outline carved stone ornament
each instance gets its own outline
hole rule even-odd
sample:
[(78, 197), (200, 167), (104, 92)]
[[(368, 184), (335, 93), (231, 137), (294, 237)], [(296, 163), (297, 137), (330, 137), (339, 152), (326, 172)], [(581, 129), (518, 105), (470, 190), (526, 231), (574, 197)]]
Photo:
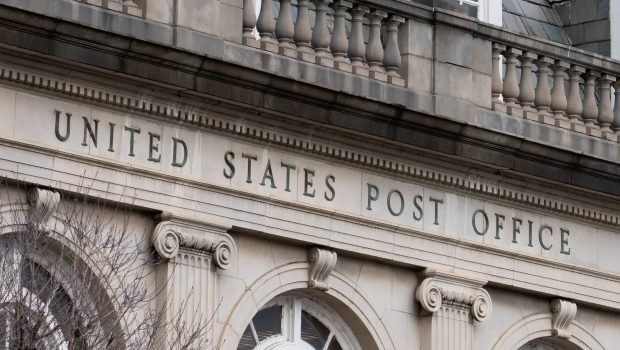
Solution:
[(434, 271), (428, 271), (423, 274), (427, 277), (420, 284), (417, 289), (415, 295), (424, 310), (433, 313), (439, 311), (442, 306), (463, 309), (469, 309), (470, 313), (475, 320), (480, 322), (484, 321), (491, 315), (492, 309), (492, 302), (489, 294), (481, 287), (487, 282), (467, 278), (454, 276)]
[(164, 259), (171, 259), (176, 256), (180, 248), (195, 250), (212, 255), (214, 264), (219, 268), (223, 270), (229, 268), (232, 262), (234, 248), (234, 244), (231, 237), (223, 232), (215, 234), (209, 234), (211, 230), (205, 230), (208, 232), (202, 232), (194, 226), (186, 228), (188, 229), (183, 231), (183, 226), (169, 221), (163, 221), (156, 226), (151, 239), (153, 246), (157, 253)]
[(577, 312), (577, 305), (573, 302), (567, 300), (557, 299), (553, 299), (550, 304), (550, 309), (552, 313), (552, 335), (558, 337), (568, 339), (572, 336), (568, 329), (575, 317)]
[(28, 193), (28, 200), (31, 206), (31, 213), (33, 221), (37, 224), (39, 229), (43, 230), (47, 228), (47, 222), (56, 210), (60, 200), (60, 195), (59, 193), (48, 190), (36, 188), (32, 188)]
[(326, 281), (336, 265), (337, 259), (337, 255), (335, 252), (314, 247), (309, 250), (308, 255), (308, 261), (310, 265), (308, 284), (309, 288), (317, 289), (323, 291), (329, 290), (329, 285)]

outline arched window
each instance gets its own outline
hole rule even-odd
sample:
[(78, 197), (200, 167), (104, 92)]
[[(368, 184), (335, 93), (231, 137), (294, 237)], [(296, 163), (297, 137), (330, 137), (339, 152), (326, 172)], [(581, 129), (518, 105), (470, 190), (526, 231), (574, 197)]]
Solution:
[(577, 345), (573, 344), (566, 340), (560, 338), (554, 337), (544, 337), (542, 338), (534, 339), (525, 344), (521, 346), (518, 350), (581, 350)]
[(340, 317), (318, 300), (314, 300), (301, 296), (292, 294), (277, 297), (265, 305), (253, 318), (245, 330), (238, 345), (237, 350), (266, 350), (283, 349), (292, 350), (296, 349), (303, 350), (352, 350), (361, 348), (348, 327)]

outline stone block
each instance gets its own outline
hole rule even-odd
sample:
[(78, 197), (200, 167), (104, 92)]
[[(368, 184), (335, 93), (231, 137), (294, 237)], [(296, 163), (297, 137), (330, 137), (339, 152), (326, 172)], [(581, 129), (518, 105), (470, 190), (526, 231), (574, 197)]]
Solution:
[(405, 86), (405, 80), (400, 77), (388, 75), (388, 83), (403, 87)]
[(492, 75), (492, 66), (491, 41), (485, 39), (474, 37), (472, 43), (473, 47), (472, 54), (473, 55), (472, 62), (472, 70), (488, 75)]
[(493, 102), (492, 105), (491, 109), (498, 112), (502, 113), (506, 113), (506, 107), (504, 103), (500, 102)]
[(273, 53), (278, 53), (279, 50), (277, 45), (271, 41), (262, 41), (261, 39), (260, 44), (260, 48), (263, 50)]
[(602, 135), (601, 137), (606, 140), (614, 142), (618, 142), (618, 137), (616, 134), (607, 132), (606, 133), (602, 133)]
[(446, 63), (435, 61), (435, 82), (434, 80), (435, 92), (438, 95), (444, 95), (454, 97), (465, 100), (471, 100), (472, 84), (472, 70), (468, 68)]
[(334, 68), (335, 68), (342, 71), (350, 73), (352, 72), (352, 65), (346, 62), (335, 62), (334, 64)]
[[(220, 34), (219, 27), (220, 0), (177, 0), (176, 19), (177, 26), (183, 27), (197, 31), (217, 36)], [(242, 27), (242, 22), (239, 22), (236, 28), (240, 28), (237, 31)], [(204, 14), (214, 14), (208, 17)], [(228, 22), (228, 19), (223, 20)]]
[(571, 123), (571, 130), (576, 132), (586, 134), (586, 130), (587, 132), (585, 125), (581, 124), (573, 123)]
[(432, 88), (432, 65), (433, 61), (431, 59), (415, 55), (402, 55), (402, 61), (399, 73), (407, 83), (407, 87), (411, 87), (416, 89), (430, 92)]
[(555, 119), (555, 126), (565, 129), (571, 130), (571, 124), (569, 120), (563, 119)]
[(551, 114), (545, 111), (539, 111), (538, 114), (539, 117), (538, 121), (544, 124), (553, 125), (555, 125), (555, 120)]
[(314, 52), (311, 48), (307, 47), (298, 47), (297, 50), (297, 59), (307, 62), (314, 63), (315, 61), (315, 57)]
[(242, 40), (242, 44), (248, 46), (255, 48), (260, 48), (260, 42), (253, 37), (243, 37)]
[[(435, 59), (442, 62), (451, 63), (457, 65), (471, 68), (473, 65), (473, 38), (472, 34), (459, 29), (455, 27), (450, 27), (442, 25), (437, 25), (435, 31), (435, 49), (436, 55)], [(488, 49), (484, 54), (488, 56), (489, 63), (491, 58), (490, 44)], [(489, 70), (491, 67), (490, 63), (487, 65)]]
[(407, 21), (399, 27), (398, 37), (399, 43), (399, 47), (401, 54), (408, 54), (415, 55), (427, 58), (433, 58), (433, 27), (428, 23), (422, 22), (412, 19), (407, 19)]
[(176, 43), (177, 47), (193, 52), (195, 52), (203, 55), (208, 52), (210, 57), (217, 57), (221, 58), (223, 55), (223, 49), (224, 41), (220, 40), (220, 39), (180, 27), (175, 28), (176, 36)]
[(491, 76), (489, 75), (479, 73), (475, 71), (472, 71), (472, 82), (471, 101), (475, 104), (484, 108), (491, 108)]
[(99, 6), (103, 6), (103, 0), (85, 0), (84, 2), (92, 5)]
[(506, 106), (506, 112), (507, 114), (519, 117), (523, 117), (524, 115), (524, 113), (520, 106), (516, 105), (517, 106)]
[(387, 74), (383, 72), (371, 70), (369, 72), (369, 76), (372, 80), (373, 79), (386, 82), (387, 80)]
[(331, 68), (335, 67), (334, 66), (334, 62), (332, 57), (320, 56), (316, 56), (315, 59), (315, 63)]
[(586, 126), (586, 134), (592, 136), (597, 137), (601, 137), (602, 135), (600, 128), (596, 127), (590, 127)]
[(123, 10), (123, 8), (122, 3), (114, 1), (107, 1), (106, 8), (110, 9), (110, 10), (122, 12)]
[(131, 6), (123, 5), (123, 12), (128, 14), (130, 15), (137, 16), (141, 17), (143, 14), (143, 10), (136, 6)]
[(295, 58), (297, 57), (297, 52), (295, 47), (291, 44), (280, 44), (279, 47), (278, 53), (281, 55), (288, 57)]
[(352, 73), (365, 77), (367, 77), (369, 76), (369, 72), (367, 68), (362, 66), (352, 66)]
[(583, 24), (584, 30), (584, 42), (590, 42), (608, 40), (610, 39), (610, 23), (609, 19), (604, 19), (596, 21), (585, 23)]
[(524, 119), (535, 121), (539, 121), (538, 113), (530, 108), (529, 110), (523, 110), (523, 114), (522, 115)]
[(242, 23), (243, 9), (223, 2), (220, 5), (220, 12), (219, 14), (220, 18), (224, 18), (227, 20), (220, 21), (218, 31), (222, 39), (238, 43), (242, 43), (242, 30), (240, 30)]

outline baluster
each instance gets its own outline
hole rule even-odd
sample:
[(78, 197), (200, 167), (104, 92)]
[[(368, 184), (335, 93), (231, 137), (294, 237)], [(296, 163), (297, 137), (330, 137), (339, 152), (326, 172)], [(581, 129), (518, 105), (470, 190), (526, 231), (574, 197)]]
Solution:
[(368, 16), (370, 23), (370, 28), (368, 44), (366, 48), (366, 57), (369, 67), (369, 76), (374, 79), (385, 81), (387, 81), (387, 76), (382, 66), (382, 64), (384, 53), (381, 41), (380, 34), (381, 23), (382, 19), (387, 17), (387, 13), (385, 11), (377, 10), (373, 10)]
[(535, 109), (533, 108), (535, 96), (535, 92), (532, 79), (532, 62), (538, 57), (535, 53), (529, 52), (525, 52), (520, 56), (521, 66), (521, 78), (519, 87), (520, 93), (518, 99), (521, 105), (523, 112), (523, 117), (530, 120), (538, 120), (538, 116)]
[(142, 11), (138, 6), (133, 0), (124, 0), (122, 3), (123, 12), (131, 15), (138, 16), (142, 16)]
[(566, 112), (571, 124), (571, 130), (582, 133), (586, 133), (586, 129), (581, 119), (581, 115), (583, 110), (583, 106), (580, 93), (580, 78), (583, 73), (585, 73), (585, 68), (575, 65), (571, 65), (569, 72), (569, 90), (568, 103)]
[(253, 34), (253, 29), (256, 25), (257, 20), (253, 0), (244, 0), (243, 5), (243, 26), (242, 43), (245, 45), (257, 48), (260, 48), (260, 43), (256, 39)]
[(314, 50), (310, 46), (310, 42), (312, 37), (312, 33), (309, 18), (309, 12), (308, 8), (309, 4), (309, 0), (298, 0), (298, 8), (297, 17), (294, 29), (294, 40), (297, 47), (297, 58), (307, 62), (315, 62)]
[(554, 124), (554, 120), (548, 110), (551, 103), (551, 95), (548, 80), (549, 67), (553, 62), (553, 60), (547, 57), (540, 57), (536, 62), (538, 67), (537, 84), (535, 94), (535, 103), (538, 110), (539, 121), (546, 124)]
[(369, 12), (369, 8), (361, 5), (355, 5), (351, 11), (352, 18), (351, 33), (348, 52), (349, 59), (351, 60), (353, 73), (367, 77), (370, 74), (364, 65), (365, 47), (363, 36), (363, 16)]
[(332, 0), (315, 0), (316, 10), (316, 19), (311, 41), (313, 47), (315, 51), (315, 62), (328, 67), (333, 67), (333, 59), (331, 54), (327, 50), (330, 43), (330, 35), (327, 25), (327, 13), (329, 10), (328, 4), (332, 3)]
[(599, 137), (601, 136), (600, 128), (596, 124), (596, 119), (598, 115), (598, 109), (595, 96), (595, 89), (596, 79), (602, 75), (598, 72), (587, 69), (586, 74), (585, 88), (582, 117), (586, 128), (586, 134)]
[(294, 26), (292, 17), (290, 0), (280, 0), (280, 9), (276, 26), (275, 33), (279, 43), (279, 53), (285, 56), (292, 57), (296, 57), (296, 53), (294, 45), (292, 44), (294, 31)]
[(614, 116), (614, 120), (612, 124), (612, 128), (614, 131), (616, 135), (620, 137), (620, 79), (617, 79), (615, 83), (613, 85), (615, 92), (615, 97)]
[(273, 34), (276, 26), (272, 7), (272, 0), (261, 0), (261, 9), (256, 26), (260, 36), (260, 48), (272, 52), (277, 52), (278, 49), (273, 40)]
[(334, 64), (335, 68), (345, 71), (350, 72), (352, 71), (351, 65), (347, 61), (346, 55), (348, 48), (348, 42), (345, 25), (346, 10), (352, 8), (352, 3), (345, 0), (338, 0), (333, 4), (334, 14), (334, 28), (330, 44), (330, 48), (333, 56), (334, 56)]
[(501, 65), (500, 56), (502, 52), (506, 50), (506, 46), (498, 43), (493, 43), (492, 46), (492, 109), (496, 111), (504, 112), (505, 114), (506, 111), (501, 95), (503, 91), (503, 84), (501, 74)]
[(522, 116), (521, 111), (518, 104), (516, 102), (519, 95), (519, 86), (516, 75), (516, 70), (517, 56), (521, 55), (522, 51), (515, 48), (509, 48), (504, 52), (504, 56), (506, 59), (506, 70), (503, 88), (503, 93), (507, 111), (508, 114), (517, 115)]
[(554, 66), (554, 79), (553, 88), (551, 92), (551, 103), (550, 107), (553, 113), (555, 120), (555, 125), (566, 129), (570, 129), (570, 123), (565, 115), (567, 107), (567, 97), (565, 91), (565, 71), (569, 68), (569, 64), (562, 61), (556, 60)]
[(601, 133), (603, 138), (616, 142), (617, 138), (611, 129), (610, 126), (614, 119), (614, 117), (611, 105), (611, 83), (616, 81), (614, 76), (607, 74), (603, 74), (599, 80), (599, 107), (597, 120), (600, 127)]
[(383, 61), (383, 65), (387, 73), (388, 82), (396, 85), (403, 86), (405, 85), (405, 81), (399, 76), (398, 70), (401, 64), (401, 57), (398, 45), (398, 32), (400, 24), (405, 22), (405, 18), (397, 15), (390, 15), (386, 23), (386, 36), (385, 55)]
[(120, 0), (107, 0), (106, 6), (107, 8), (112, 10), (121, 12), (123, 10), (122, 5), (122, 1)]

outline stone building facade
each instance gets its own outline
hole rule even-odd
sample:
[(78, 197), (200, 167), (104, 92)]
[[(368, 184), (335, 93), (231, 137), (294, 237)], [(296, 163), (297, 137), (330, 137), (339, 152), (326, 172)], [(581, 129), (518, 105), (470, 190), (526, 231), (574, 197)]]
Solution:
[[(133, 209), (134, 231), (148, 238), (160, 263), (153, 266), (152, 283), (165, 292), (165, 304), (213, 316), (208, 329), (209, 349), (398, 349), (442, 350), (453, 349), (617, 349), (620, 327), (620, 62), (603, 55), (477, 20), (477, 12), (494, 1), (332, 1), (170, 0), (0, 0), (0, 172), (7, 181), (5, 192), (26, 199), (24, 185), (39, 194), (23, 205), (53, 223), (54, 210), (88, 182), (90, 197)], [(556, 14), (547, 24), (562, 32), (562, 15), (551, 2), (537, 1)], [(0, 235), (12, 232), (12, 226), (4, 223)], [(515, 17), (504, 5), (504, 17)], [(3, 218), (12, 215), (4, 205)]]

